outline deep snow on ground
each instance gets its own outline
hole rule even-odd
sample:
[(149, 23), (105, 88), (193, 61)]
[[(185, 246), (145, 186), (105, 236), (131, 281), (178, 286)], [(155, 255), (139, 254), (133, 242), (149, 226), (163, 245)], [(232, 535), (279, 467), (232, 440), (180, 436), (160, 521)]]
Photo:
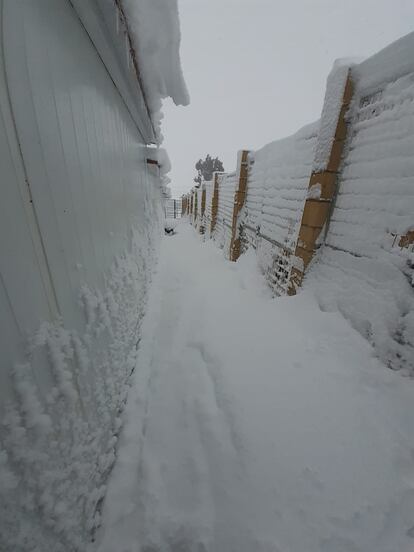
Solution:
[(414, 550), (414, 425), (412, 421), (414, 382), (388, 370), (375, 359), (369, 344), (337, 313), (321, 313), (310, 291), (291, 298), (271, 298), (249, 254), (233, 265), (213, 245), (200, 243), (200, 238), (186, 222), (179, 224), (176, 235), (163, 240), (158, 273), (152, 287), (138, 360), (124, 416), (124, 426), (118, 445), (117, 460), (109, 481), (98, 548), (100, 552), (174, 551), (245, 552), (406, 552)]

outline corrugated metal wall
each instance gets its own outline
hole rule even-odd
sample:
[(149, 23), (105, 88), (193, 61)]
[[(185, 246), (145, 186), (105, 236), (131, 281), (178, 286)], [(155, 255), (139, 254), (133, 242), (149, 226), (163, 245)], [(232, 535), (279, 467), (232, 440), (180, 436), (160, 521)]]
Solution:
[(93, 529), (99, 522), (95, 509), (104, 496), (103, 482), (114, 459), (114, 435), (119, 429), (119, 413), (125, 398), (127, 378), (134, 366), (134, 357), (150, 274), (160, 233), (161, 201), (159, 178), (147, 172), (144, 139), (73, 7), (67, 0), (9, 1), (0, 2), (2, 17), (2, 44), (5, 66), (0, 66), (0, 149), (2, 177), (2, 198), (0, 202), (0, 312), (1, 328), (0, 409), (2, 414), (0, 468), (7, 484), (0, 486), (0, 550), (49, 550), (58, 551), (84, 550)]

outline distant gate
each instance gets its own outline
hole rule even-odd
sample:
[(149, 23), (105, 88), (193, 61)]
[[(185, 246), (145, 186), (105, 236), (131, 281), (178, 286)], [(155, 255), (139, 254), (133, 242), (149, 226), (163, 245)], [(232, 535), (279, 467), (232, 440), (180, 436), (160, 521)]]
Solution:
[(166, 218), (172, 218), (176, 219), (182, 217), (182, 200), (180, 199), (167, 199), (165, 202), (165, 214)]

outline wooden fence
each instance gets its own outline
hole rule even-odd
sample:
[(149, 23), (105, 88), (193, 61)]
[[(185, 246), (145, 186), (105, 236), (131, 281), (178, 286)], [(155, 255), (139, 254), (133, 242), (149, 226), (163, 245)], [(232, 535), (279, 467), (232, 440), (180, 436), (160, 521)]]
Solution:
[(358, 65), (336, 64), (328, 78), (325, 99), (320, 120), (299, 130), (295, 135), (272, 143), (255, 152), (243, 151), (238, 153), (236, 171), (227, 174), (215, 173), (211, 182), (204, 182), (184, 197), (185, 212), (198, 231), (216, 242), (229, 260), (234, 261), (249, 247), (255, 250), (259, 265), (276, 295), (294, 295), (306, 279), (318, 291), (322, 308), (340, 310), (377, 348), (381, 356), (394, 368), (409, 365), (414, 370), (414, 321), (413, 273), (414, 263), (414, 60), (413, 56), (414, 34), (410, 34)]

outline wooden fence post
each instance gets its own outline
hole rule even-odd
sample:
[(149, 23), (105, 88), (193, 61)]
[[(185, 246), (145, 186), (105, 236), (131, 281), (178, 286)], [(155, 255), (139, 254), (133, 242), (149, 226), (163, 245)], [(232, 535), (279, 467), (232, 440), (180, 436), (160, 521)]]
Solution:
[(196, 214), (196, 196), (194, 190), (193, 191), (193, 195), (192, 193), (193, 199), (193, 206), (191, 218), (191, 223), (194, 224), (194, 222)]
[(214, 231), (216, 226), (218, 209), (219, 195), (219, 173), (215, 172), (213, 178), (214, 182), (214, 186), (213, 190), (211, 208), (211, 216), (210, 237), (211, 237)]
[[(324, 227), (326, 232), (332, 212), (336, 195), (338, 182), (338, 174), (347, 135), (347, 127), (346, 116), (353, 94), (354, 89), (350, 69), (348, 69), (341, 103), (337, 122), (328, 159), (324, 170), (312, 171), (308, 187), (308, 196), (305, 202), (295, 253), (295, 257), (291, 273), (288, 294), (293, 296), (302, 283), (307, 268), (317, 248), (317, 241)], [(321, 127), (323, 124), (323, 112), (322, 114)]]
[(195, 226), (196, 224), (198, 213), (198, 191), (197, 188), (194, 192), (194, 213), (193, 220)]
[(237, 171), (238, 179), (237, 187), (235, 193), (233, 210), (230, 249), (229, 252), (229, 259), (232, 261), (237, 261), (241, 252), (241, 248), (239, 228), (238, 220), (239, 214), (244, 204), (247, 190), (248, 168), (248, 158), (249, 150), (242, 150), (238, 155)]
[(201, 184), (202, 188), (201, 207), (200, 224), (199, 231), (200, 235), (205, 233), (205, 221), (204, 216), (205, 218), (206, 198), (206, 189), (205, 184)]

